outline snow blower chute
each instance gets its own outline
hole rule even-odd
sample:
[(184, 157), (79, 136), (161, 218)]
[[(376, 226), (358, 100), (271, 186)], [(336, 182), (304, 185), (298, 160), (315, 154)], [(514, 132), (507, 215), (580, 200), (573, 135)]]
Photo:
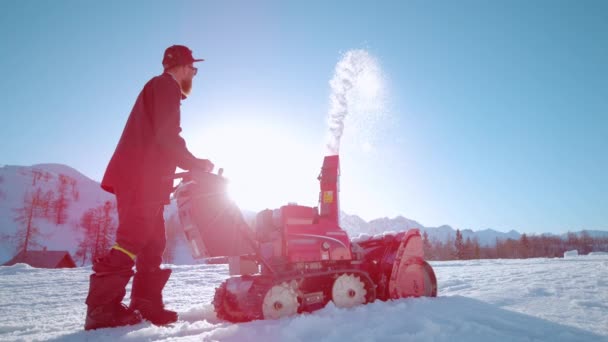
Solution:
[(217, 288), (213, 302), (218, 318), (234, 322), (279, 318), (322, 308), (331, 300), (337, 307), (349, 307), (372, 302), (377, 299), (384, 301), (406, 297), (437, 296), (437, 283), (433, 269), (423, 258), (422, 240), (418, 229), (368, 239), (363, 241), (351, 241), (339, 224), (339, 155), (325, 156), (319, 179), (320, 183), (319, 203), (317, 207), (286, 205), (274, 210), (263, 210), (257, 214), (254, 226), (249, 227), (238, 209), (227, 195), (225, 179), (219, 174), (189, 174), (178, 187), (175, 193), (177, 200), (180, 220), (194, 258), (228, 257), (231, 276)]

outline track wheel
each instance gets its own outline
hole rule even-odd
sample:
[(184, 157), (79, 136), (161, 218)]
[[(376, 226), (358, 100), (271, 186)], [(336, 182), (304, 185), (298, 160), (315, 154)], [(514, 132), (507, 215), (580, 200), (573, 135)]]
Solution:
[(351, 274), (341, 274), (334, 282), (332, 289), (332, 300), (337, 307), (347, 308), (366, 303), (366, 296), (367, 292), (364, 284), (359, 277)]
[(296, 314), (299, 306), (295, 290), (287, 283), (283, 282), (282, 284), (276, 285), (269, 289), (264, 298), (262, 306), (263, 319), (278, 319)]

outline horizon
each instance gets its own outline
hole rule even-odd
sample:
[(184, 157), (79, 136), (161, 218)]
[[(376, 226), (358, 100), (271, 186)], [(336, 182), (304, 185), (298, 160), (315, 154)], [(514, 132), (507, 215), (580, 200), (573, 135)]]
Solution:
[[(543, 233), (588, 230), (608, 231), (608, 95), (604, 80), (608, 79), (608, 44), (599, 44), (608, 30), (608, 1), (577, 2), (557, 1), (490, 3), (472, 0), (455, 3), (398, 2), (358, 3), (313, 1), (303, 4), (274, 1), (217, 3), (185, 1), (169, 9), (163, 1), (85, 3), (69, 0), (54, 2), (0, 2), (0, 38), (10, 49), (0, 57), (6, 73), (0, 81), (3, 124), (0, 128), (0, 165), (29, 165), (49, 163), (67, 165), (99, 183), (136, 98), (147, 80), (161, 73), (162, 51), (172, 44), (187, 44), (200, 59), (191, 97), (181, 103), (182, 135), (195, 156), (212, 160), (234, 184), (234, 195), (240, 204), (257, 210), (293, 202), (311, 206), (318, 198), (316, 178), (325, 152), (332, 114), (346, 114), (339, 149), (341, 161), (341, 208), (366, 220), (402, 215), (436, 228), (444, 224), (464, 229)], [(333, 107), (332, 99), (342, 90), (332, 80), (340, 80), (339, 67), (344, 58), (357, 51), (367, 56), (354, 61), (363, 71), (343, 107)]]

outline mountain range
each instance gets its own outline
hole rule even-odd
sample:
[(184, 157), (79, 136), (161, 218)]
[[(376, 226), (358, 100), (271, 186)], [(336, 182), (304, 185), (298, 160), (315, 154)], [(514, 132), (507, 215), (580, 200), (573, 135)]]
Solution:
[[(107, 201), (115, 202), (114, 196), (102, 190), (97, 182), (87, 177), (69, 166), (58, 164), (39, 164), (31, 166), (14, 166), (6, 165), (0, 168), (0, 239), (0, 264), (11, 258), (16, 253), (10, 237), (15, 235), (20, 224), (16, 221), (18, 208), (23, 208), (26, 198), (39, 189), (43, 193), (55, 194), (62, 190), (66, 197), (65, 219), (59, 224), (49, 219), (35, 218), (34, 222), (41, 234), (40, 245), (51, 250), (67, 250), (74, 256), (79, 241), (84, 238), (84, 233), (79, 223), (84, 212), (89, 209), (101, 206)], [(447, 224), (437, 227), (426, 227), (414, 220), (401, 216), (391, 218), (385, 217), (366, 221), (357, 215), (341, 212), (341, 225), (352, 238), (362, 235), (376, 235), (391, 231), (400, 231), (415, 228), (427, 233), (430, 240), (436, 239), (443, 242), (453, 239), (457, 231)], [(493, 246), (497, 239), (519, 239), (521, 234), (514, 230), (502, 232), (491, 229), (476, 231), (466, 229), (461, 230), (464, 239), (477, 239), (482, 246)], [(176, 241), (174, 263), (189, 263), (193, 262), (181, 232)], [(173, 203), (165, 208), (165, 221), (178, 222), (176, 205)], [(590, 235), (596, 237), (608, 237), (608, 231), (585, 231)], [(243, 210), (244, 215), (249, 221), (255, 216), (254, 212)], [(62, 183), (68, 184), (60, 191), (59, 189)]]

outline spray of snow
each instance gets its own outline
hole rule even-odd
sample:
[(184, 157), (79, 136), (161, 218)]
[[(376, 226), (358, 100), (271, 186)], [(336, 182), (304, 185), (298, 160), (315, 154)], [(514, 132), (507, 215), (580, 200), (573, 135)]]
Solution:
[(330, 82), (331, 91), (328, 118), (329, 132), (326, 145), (327, 149), (327, 154), (332, 155), (339, 154), (341, 140), (344, 132), (345, 120), (348, 116), (354, 116), (355, 129), (366, 129), (368, 133), (363, 136), (360, 142), (363, 150), (368, 151), (373, 148), (369, 139), (371, 126), (382, 118), (383, 113), (385, 93), (385, 81), (377, 59), (364, 50), (350, 50), (344, 54), (342, 58), (336, 65), (334, 75)]

